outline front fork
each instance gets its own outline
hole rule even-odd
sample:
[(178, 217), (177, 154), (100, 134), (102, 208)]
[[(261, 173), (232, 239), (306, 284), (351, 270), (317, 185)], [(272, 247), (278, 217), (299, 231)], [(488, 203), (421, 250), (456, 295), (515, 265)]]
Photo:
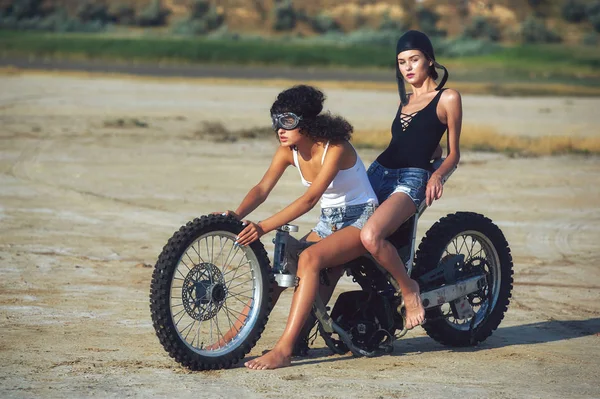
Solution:
[(284, 288), (297, 286), (298, 282), (298, 278), (295, 273), (297, 264), (292, 264), (293, 260), (287, 250), (290, 239), (294, 239), (289, 233), (298, 231), (298, 227), (293, 225), (282, 225), (276, 232), (276, 236), (273, 241), (274, 245), (274, 258), (273, 262), (272, 273), (276, 282), (279, 286)]

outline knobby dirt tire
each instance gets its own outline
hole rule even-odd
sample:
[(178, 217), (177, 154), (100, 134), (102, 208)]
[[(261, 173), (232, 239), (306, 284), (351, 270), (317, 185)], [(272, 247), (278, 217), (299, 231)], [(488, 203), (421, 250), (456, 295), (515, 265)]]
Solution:
[[(466, 330), (456, 327), (443, 317), (441, 307), (426, 309), (426, 321), (423, 327), (429, 336), (441, 344), (458, 347), (474, 346), (488, 338), (499, 325), (503, 319), (510, 301), (513, 284), (513, 263), (509, 246), (501, 230), (488, 218), (480, 214), (469, 212), (459, 212), (443, 217), (430, 228), (422, 240), (415, 256), (415, 264), (413, 276), (417, 281), (419, 276), (428, 272), (437, 266), (446, 247), (455, 237), (465, 232), (474, 232), (486, 237), (495, 250), (499, 264), (500, 285), (496, 302), (492, 309), (483, 313), (484, 317), (473, 329)], [(492, 279), (493, 284), (498, 284), (495, 275)]]
[(242, 223), (235, 218), (219, 215), (210, 215), (197, 218), (183, 226), (170, 238), (159, 256), (153, 272), (150, 290), (150, 308), (153, 323), (158, 339), (170, 356), (182, 365), (192, 370), (205, 370), (229, 368), (236, 364), (253, 348), (260, 337), (267, 323), (272, 304), (272, 276), (270, 272), (270, 263), (262, 243), (257, 240), (242, 250), (252, 250), (259, 266), (253, 268), (252, 279), (261, 279), (262, 292), (258, 293), (260, 301), (253, 326), (248, 327), (249, 332), (245, 332), (245, 337), (242, 342), (238, 342), (222, 355), (214, 354), (199, 348), (192, 349), (184, 340), (180, 334), (173, 320), (170, 300), (171, 296), (176, 294), (171, 288), (175, 273), (181, 259), (193, 243), (201, 237), (211, 237), (212, 232), (228, 232), (237, 236), (243, 228)]

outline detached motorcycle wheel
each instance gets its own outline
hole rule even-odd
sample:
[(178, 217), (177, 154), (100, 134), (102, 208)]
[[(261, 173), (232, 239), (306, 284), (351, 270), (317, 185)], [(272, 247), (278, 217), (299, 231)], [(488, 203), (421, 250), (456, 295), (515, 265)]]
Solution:
[[(464, 261), (457, 272), (460, 277), (484, 273), (487, 277), (487, 285), (478, 292), (466, 296), (474, 312), (474, 316), (466, 320), (460, 320), (450, 303), (426, 310), (426, 323), (422, 326), (431, 338), (445, 345), (462, 347), (476, 345), (488, 338), (499, 325), (509, 305), (513, 283), (513, 264), (509, 246), (501, 230), (489, 219), (480, 214), (469, 212), (457, 212), (441, 219), (430, 228), (421, 242), (415, 257), (414, 278), (418, 281), (420, 276), (437, 267), (440, 262), (449, 256), (464, 255)], [(429, 284), (428, 289), (435, 288), (435, 284)], [(440, 285), (446, 282), (440, 281)]]
[(161, 343), (170, 356), (184, 366), (192, 370), (224, 369), (233, 366), (253, 348), (265, 327), (271, 308), (271, 295), (272, 287), (269, 271), (269, 260), (262, 244), (258, 240), (245, 248), (234, 245), (237, 236), (243, 228), (241, 222), (233, 218), (219, 215), (211, 215), (198, 218), (181, 227), (169, 240), (159, 257), (153, 273), (150, 292), (150, 307), (154, 328)]

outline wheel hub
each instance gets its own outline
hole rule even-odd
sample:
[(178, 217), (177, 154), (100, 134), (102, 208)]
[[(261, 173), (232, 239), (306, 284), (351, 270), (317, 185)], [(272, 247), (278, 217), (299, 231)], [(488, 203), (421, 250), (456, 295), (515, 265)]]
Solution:
[(189, 270), (185, 277), (182, 289), (182, 303), (188, 315), (192, 318), (198, 320), (208, 320), (216, 315), (223, 305), (227, 296), (227, 289), (222, 272), (213, 263), (200, 263)]

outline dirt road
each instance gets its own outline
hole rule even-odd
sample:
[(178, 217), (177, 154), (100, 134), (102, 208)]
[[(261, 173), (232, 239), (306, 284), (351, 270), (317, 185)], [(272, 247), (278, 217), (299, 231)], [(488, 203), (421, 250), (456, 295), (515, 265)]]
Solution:
[[(277, 88), (249, 86), (235, 87), (189, 83), (24, 74), (0, 77), (0, 353), (0, 397), (69, 397), (334, 398), (464, 397), (525, 398), (600, 398), (597, 374), (600, 364), (600, 188), (598, 184), (600, 158), (571, 156), (521, 159), (480, 153), (465, 153), (460, 167), (447, 184), (444, 197), (423, 215), (419, 236), (442, 215), (464, 209), (486, 214), (502, 228), (512, 248), (515, 265), (514, 297), (504, 322), (491, 338), (476, 348), (456, 350), (439, 345), (417, 328), (396, 344), (394, 354), (373, 359), (331, 355), (320, 339), (314, 342), (310, 357), (294, 361), (293, 367), (267, 372), (248, 371), (242, 366), (226, 371), (188, 372), (167, 356), (153, 332), (148, 305), (149, 281), (156, 258), (169, 237), (182, 224), (196, 216), (236, 206), (251, 185), (262, 176), (276, 144), (268, 139), (218, 143), (193, 139), (202, 120), (219, 120), (236, 128), (245, 124), (262, 126)], [(467, 118), (499, 124), (506, 133), (553, 134), (577, 123), (579, 135), (598, 135), (596, 111), (600, 100), (555, 99), (519, 100), (464, 96)], [(347, 116), (356, 125), (386, 125), (394, 107), (393, 93), (330, 90), (328, 108)], [(292, 201), (302, 190), (296, 170), (289, 170), (269, 199), (251, 218), (259, 220)], [(291, 296), (287, 292), (273, 312), (266, 330), (249, 358), (271, 347), (283, 329)], [(297, 221), (304, 233), (315, 223), (316, 209)], [(118, 118), (137, 118), (142, 122), (113, 127)], [(360, 151), (367, 165), (378, 153)], [(552, 112), (527, 112), (527, 106)]]

